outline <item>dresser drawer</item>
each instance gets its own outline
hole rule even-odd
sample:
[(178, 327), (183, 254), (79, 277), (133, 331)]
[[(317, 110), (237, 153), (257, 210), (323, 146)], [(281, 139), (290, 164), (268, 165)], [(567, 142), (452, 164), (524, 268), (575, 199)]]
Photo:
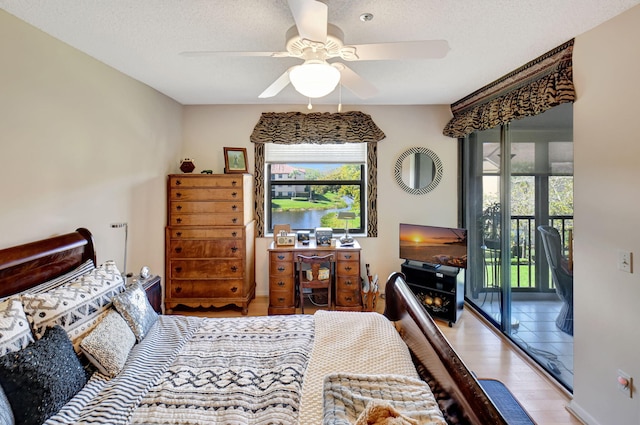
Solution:
[(170, 214), (189, 213), (229, 213), (242, 212), (244, 207), (242, 202), (234, 202), (222, 201), (218, 202), (208, 201), (170, 201)]
[(224, 298), (242, 296), (243, 280), (214, 280), (176, 280), (172, 281), (170, 292), (170, 296), (174, 298), (199, 298), (220, 297)]
[(194, 279), (215, 277), (226, 278), (239, 278), (243, 277), (244, 271), (244, 267), (243, 260), (239, 259), (213, 259), (191, 260), (178, 260), (170, 259), (169, 272), (171, 278)]
[(217, 175), (213, 176), (201, 175), (170, 175), (168, 184), (170, 188), (242, 188), (243, 184), (243, 176), (233, 176)]
[(234, 227), (212, 227), (200, 226), (198, 227), (175, 227), (167, 228), (169, 238), (174, 239), (237, 239), (244, 240), (245, 236), (244, 228)]
[(176, 188), (172, 188), (169, 192), (169, 200), (172, 201), (242, 201), (243, 197), (242, 189), (226, 188), (216, 189)]
[(199, 240), (195, 239), (181, 240), (172, 239), (169, 244), (169, 254), (173, 258), (210, 258), (214, 257), (231, 258), (243, 258), (245, 253), (244, 250), (244, 244), (242, 240)]
[(171, 214), (169, 221), (169, 226), (221, 226), (244, 225), (242, 213), (224, 213), (216, 214), (210, 213), (212, 214)]

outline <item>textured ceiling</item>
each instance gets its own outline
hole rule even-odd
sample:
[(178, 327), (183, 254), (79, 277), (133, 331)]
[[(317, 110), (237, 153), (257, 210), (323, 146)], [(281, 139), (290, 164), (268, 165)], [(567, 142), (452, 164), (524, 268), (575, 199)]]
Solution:
[[(290, 86), (271, 99), (259, 99), (258, 95), (289, 67), (301, 63), (299, 59), (262, 57), (186, 57), (179, 52), (199, 50), (254, 51), (284, 51), (286, 31), (295, 23), (285, 0), (0, 0), (0, 7), (28, 23), (184, 104), (306, 104), (307, 100)], [(357, 98), (346, 89), (342, 89), (342, 103), (381, 105), (449, 104), (551, 49), (638, 4), (640, 0), (328, 0), (329, 20), (344, 32), (344, 44), (358, 44), (437, 39), (448, 39), (451, 49), (444, 59), (398, 61), (370, 61), (350, 62), (349, 66), (378, 89), (378, 95), (365, 100)], [(338, 102), (338, 90), (324, 98), (315, 100), (316, 104), (334, 104)], [(372, 22), (362, 22), (358, 17), (365, 12), (374, 14)]]

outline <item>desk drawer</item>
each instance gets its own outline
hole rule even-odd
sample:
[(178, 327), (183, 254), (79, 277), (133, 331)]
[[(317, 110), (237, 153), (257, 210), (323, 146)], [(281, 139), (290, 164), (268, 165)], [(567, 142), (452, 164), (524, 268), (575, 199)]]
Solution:
[(356, 291), (360, 292), (360, 278), (358, 277), (342, 276), (338, 276), (336, 285), (337, 291), (345, 290)]
[(359, 251), (346, 251), (338, 250), (337, 253), (337, 261), (352, 261), (359, 262), (360, 260), (360, 255)]
[(270, 278), (270, 291), (285, 291), (293, 293), (295, 288), (295, 280), (293, 276), (273, 276), (273, 274)]
[(344, 261), (338, 261), (336, 267), (336, 276), (360, 276), (359, 262)]
[(287, 291), (271, 290), (269, 297), (269, 306), (277, 308), (287, 308), (291, 307), (295, 308), (294, 291)]
[(361, 306), (361, 297), (359, 291), (338, 291), (336, 294), (336, 306), (343, 307), (354, 307)]
[(277, 261), (272, 260), (269, 268), (271, 276), (293, 276), (295, 269), (295, 264), (291, 262)]

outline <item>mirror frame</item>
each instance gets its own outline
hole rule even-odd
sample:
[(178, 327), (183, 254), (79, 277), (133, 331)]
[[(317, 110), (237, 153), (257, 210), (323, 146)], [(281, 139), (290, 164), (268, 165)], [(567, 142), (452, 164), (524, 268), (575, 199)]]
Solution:
[[(416, 195), (426, 194), (434, 189), (439, 183), (442, 177), (443, 171), (442, 163), (438, 156), (434, 152), (427, 148), (421, 147), (414, 147), (406, 150), (399, 156), (396, 162), (394, 172), (395, 179), (397, 183), (405, 192)], [(418, 153), (428, 155), (432, 160), (435, 166), (435, 174), (429, 184), (424, 187), (418, 188), (413, 188), (407, 185), (402, 179), (402, 163), (408, 156), (413, 155)]]

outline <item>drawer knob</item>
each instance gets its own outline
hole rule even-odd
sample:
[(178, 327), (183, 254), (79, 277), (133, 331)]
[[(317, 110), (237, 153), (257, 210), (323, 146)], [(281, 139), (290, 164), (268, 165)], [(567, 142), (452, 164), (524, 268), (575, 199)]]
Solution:
[(278, 286), (283, 287), (285, 286), (285, 283), (282, 281), (278, 281), (277, 284)]
[(347, 271), (349, 271), (353, 268), (350, 266), (346, 266), (345, 269)]
[(236, 237), (237, 236), (237, 232), (235, 231), (234, 231), (231, 233), (232, 237)]
[(177, 192), (176, 195), (177, 198), (180, 198), (182, 196), (181, 192)]
[(178, 274), (179, 273), (182, 271), (182, 267), (176, 267), (175, 270)]
[(286, 256), (282, 254), (278, 254), (280, 255), (277, 255), (277, 257), (279, 260), (283, 260), (285, 257)]
[(179, 180), (176, 180), (176, 185), (178, 186), (182, 184), (181, 180), (177, 179)]
[(346, 286), (350, 286), (354, 283), (350, 280), (346, 280), (345, 283)]
[(231, 196), (235, 198), (236, 196), (237, 198), (238, 193), (236, 192), (232, 192)]
[(235, 217), (233, 218), (232, 219), (232, 223), (236, 224), (238, 220), (239, 219)]
[(231, 268), (230, 268), (232, 272), (236, 272), (238, 269), (238, 267), (236, 266), (231, 266)]
[(177, 223), (181, 223), (182, 221), (182, 219), (181, 218), (177, 218), (176, 221)]
[(354, 299), (351, 297), (345, 297), (345, 300), (350, 302), (351, 301)]
[(237, 181), (235, 180), (233, 180), (231, 184), (235, 187), (237, 185)]
[(176, 236), (179, 237), (183, 236), (182, 235), (182, 232), (176, 232)]
[(238, 287), (232, 287), (231, 290), (232, 293), (236, 293), (238, 289)]
[(276, 269), (280, 272), (281, 272), (285, 271), (285, 267), (281, 266), (280, 266)]
[(178, 285), (175, 289), (175, 290), (176, 293), (180, 293), (182, 290), (183, 289), (179, 286)]
[(175, 250), (176, 253), (180, 253), (182, 252), (182, 248), (180, 247), (176, 247)]
[(234, 211), (236, 211), (238, 209), (237, 205), (234, 205), (230, 208)]
[(234, 254), (235, 253), (237, 252), (239, 248), (234, 246), (234, 247), (231, 248), (231, 250)]
[(280, 303), (284, 303), (285, 299), (283, 297), (279, 297), (278, 299), (277, 297), (278, 302)]
[(345, 257), (346, 259), (350, 259), (353, 257), (349, 254), (346, 254)]
[(176, 208), (179, 212), (182, 208), (182, 206), (181, 205), (177, 205)]

